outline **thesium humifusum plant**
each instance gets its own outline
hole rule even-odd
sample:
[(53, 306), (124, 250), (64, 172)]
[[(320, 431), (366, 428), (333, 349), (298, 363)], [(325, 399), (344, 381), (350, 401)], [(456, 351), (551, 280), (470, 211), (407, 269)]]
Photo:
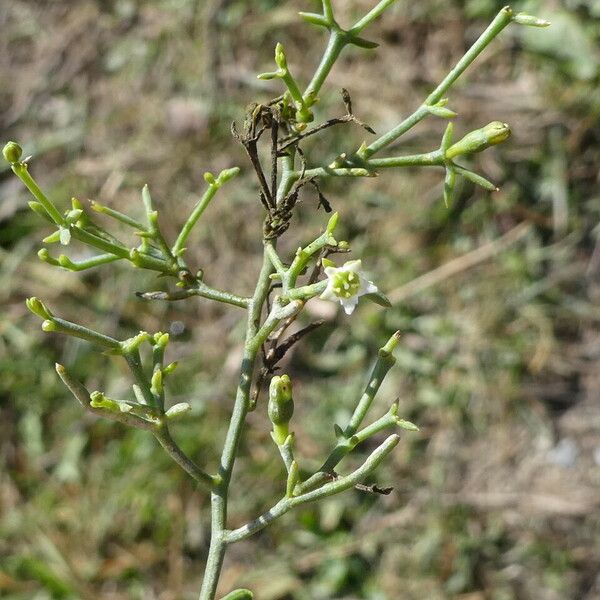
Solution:
[[(192, 231), (222, 187), (235, 178), (240, 169), (234, 166), (216, 175), (205, 173), (206, 188), (174, 240), (165, 236), (147, 185), (141, 192), (146, 218), (143, 222), (94, 201), (89, 208), (74, 198), (67, 210), (46, 196), (30, 173), (30, 157), (23, 157), (21, 147), (13, 141), (4, 145), (3, 156), (34, 197), (28, 205), (53, 228), (43, 241), (47, 245), (81, 244), (90, 250), (86, 258), (73, 259), (43, 247), (37, 254), (48, 266), (78, 272), (120, 261), (154, 272), (170, 282), (170, 291), (140, 291), (140, 300), (169, 301), (195, 298), (232, 305), (246, 322), (244, 350), (239, 371), (239, 380), (219, 464), (202, 464), (182, 450), (170, 432), (171, 421), (186, 418), (191, 405), (186, 402), (168, 403), (164, 383), (177, 365), (166, 360), (169, 334), (141, 332), (121, 341), (64, 318), (36, 297), (27, 299), (27, 307), (42, 320), (42, 330), (81, 338), (110, 354), (122, 357), (131, 373), (132, 387), (131, 398), (110, 398), (101, 391), (90, 391), (61, 364), (56, 365), (57, 374), (84, 409), (98, 416), (147, 431), (198, 485), (211, 501), (211, 537), (199, 600), (215, 599), (225, 553), (230, 545), (254, 535), (296, 507), (357, 487), (367, 493), (384, 494), (392, 490), (364, 483), (401, 440), (395, 430), (419, 431), (415, 425), (403, 419), (397, 400), (384, 415), (366, 417), (385, 376), (395, 362), (393, 350), (401, 341), (398, 331), (382, 344), (361, 397), (357, 399), (348, 423), (331, 425), (332, 447), (319, 468), (309, 473), (295, 447), (294, 406), (302, 400), (294, 397), (293, 383), (288, 375), (275, 373), (286, 352), (319, 324), (289, 331), (309, 301), (317, 297), (337, 303), (350, 316), (361, 299), (389, 306), (385, 293), (366, 275), (360, 257), (345, 257), (352, 247), (336, 237), (336, 226), (344, 211), (333, 212), (318, 183), (325, 178), (377, 177), (393, 167), (435, 167), (445, 174), (442, 201), (450, 206), (457, 177), (462, 177), (492, 192), (497, 187), (481, 175), (461, 165), (461, 159), (509, 139), (511, 127), (499, 119), (455, 140), (453, 121), (458, 115), (447, 106), (451, 87), (503, 29), (512, 24), (539, 27), (550, 25), (544, 20), (504, 7), (484, 32), (416, 110), (380, 136), (354, 114), (350, 93), (342, 89), (343, 114), (324, 120), (318, 109), (319, 96), (333, 65), (347, 45), (372, 51), (378, 44), (363, 37), (365, 30), (396, 0), (382, 0), (346, 30), (337, 22), (332, 0), (322, 0), (322, 13), (300, 13), (305, 22), (326, 29), (329, 39), (321, 60), (308, 84), (297, 80), (281, 43), (275, 46), (275, 69), (257, 76), (264, 80), (280, 80), (281, 94), (269, 102), (251, 105), (242, 123), (232, 126), (233, 137), (243, 146), (256, 177), (257, 200), (264, 208), (264, 222), (256, 228), (263, 241), (263, 256), (253, 293), (245, 295), (239, 290), (223, 290), (210, 286), (211, 273), (188, 263), (186, 253)], [(279, 453), (287, 475), (271, 490), (275, 499), (270, 509), (241, 527), (230, 528), (227, 512), (233, 469), (248, 414), (255, 410), (266, 412), (272, 425), (273, 451)], [(289, 257), (278, 252), (278, 240), (292, 229), (301, 189), (313, 190), (319, 207), (329, 214), (320, 232)], [(345, 148), (327, 164), (313, 164), (303, 144), (331, 127), (357, 126), (367, 130), (369, 138), (359, 148)], [(387, 150), (426, 117), (449, 121), (438, 148), (409, 156)], [(357, 469), (343, 475), (337, 465), (361, 443), (385, 432), (386, 436)], [(97, 212), (131, 229), (134, 245), (119, 240), (93, 219)], [(251, 590), (237, 589), (222, 597), (230, 600), (254, 598)], [(268, 387), (268, 399), (259, 397), (262, 387)]]

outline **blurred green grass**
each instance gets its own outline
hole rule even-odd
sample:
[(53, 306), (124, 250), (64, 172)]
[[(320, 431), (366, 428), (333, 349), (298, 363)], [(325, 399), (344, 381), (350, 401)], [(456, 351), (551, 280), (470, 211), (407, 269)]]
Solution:
[[(359, 599), (592, 600), (600, 595), (599, 463), (600, 411), (598, 404), (600, 253), (598, 245), (600, 106), (600, 6), (597, 1), (523, 2), (514, 6), (550, 19), (555, 25), (544, 32), (513, 29), (498, 39), (451, 95), (460, 133), (498, 118), (512, 124), (513, 140), (476, 158), (478, 167), (502, 187), (492, 197), (466, 184), (449, 211), (442, 205), (440, 173), (412, 170), (365, 181), (329, 183), (324, 190), (341, 217), (341, 230), (385, 290), (400, 300), (389, 310), (365, 306), (350, 320), (339, 314), (298, 348), (285, 366), (296, 383), (296, 430), (306, 466), (316, 465), (334, 438), (328, 424), (347, 415), (378, 345), (396, 328), (404, 332), (399, 359), (373, 411), (382, 411), (398, 396), (403, 413), (421, 426), (421, 434), (408, 436), (377, 479), (396, 488), (390, 497), (374, 498), (354, 492), (288, 516), (266, 532), (232, 549), (224, 570), (223, 590), (242, 584), (255, 589), (260, 600)], [(162, 285), (123, 267), (77, 275), (50, 270), (35, 257), (46, 226), (26, 210), (26, 195), (6, 169), (0, 172), (0, 461), (0, 598), (194, 599), (208, 543), (207, 500), (144, 434), (87, 418), (58, 384), (51, 363), (64, 361), (90, 387), (119, 395), (129, 383), (118, 362), (93, 352), (85, 344), (43, 335), (23, 306), (24, 297), (36, 294), (68, 316), (116, 336), (176, 325), (171, 357), (182, 365), (170, 388), (172, 401), (191, 400), (194, 419), (175, 430), (185, 450), (214, 465), (231, 405), (242, 334), (236, 311), (194, 301), (181, 305), (141, 304), (132, 293)], [(0, 8), (0, 125), (3, 139), (18, 139), (34, 157), (32, 170), (58, 202), (91, 198), (134, 213), (140, 210), (140, 188), (148, 183), (163, 212), (165, 230), (172, 237), (202, 185), (202, 172), (239, 164), (244, 176), (222, 193), (195, 234), (194, 262), (212, 283), (249, 292), (257, 265), (261, 216), (249, 168), (227, 131), (250, 101), (270, 98), (277, 89), (254, 78), (271, 63), (274, 41), (284, 41), (293, 71), (306, 80), (320, 55), (324, 36), (299, 23), (296, 11), (312, 9), (308, 1), (179, 0), (27, 1), (4, 2)], [(358, 116), (381, 132), (412, 110), (503, 4), (486, 0), (399, 2), (369, 33), (382, 44), (376, 54), (349, 50), (334, 70), (319, 107), (323, 116), (341, 112), (340, 87), (350, 89)], [(281, 470), (260, 409), (248, 421), (231, 509), (232, 522), (241, 523), (270, 505)], [(470, 268), (459, 258), (455, 274), (416, 288), (411, 281), (516, 229), (522, 221), (531, 224), (514, 243)], [(314, 198), (306, 194), (293, 232), (283, 246), (291, 251), (323, 222)], [(335, 129), (311, 153), (315, 161), (360, 144), (363, 130)], [(444, 124), (431, 118), (405, 139), (406, 150), (436, 145)], [(368, 0), (338, 1), (345, 22), (372, 5)]]

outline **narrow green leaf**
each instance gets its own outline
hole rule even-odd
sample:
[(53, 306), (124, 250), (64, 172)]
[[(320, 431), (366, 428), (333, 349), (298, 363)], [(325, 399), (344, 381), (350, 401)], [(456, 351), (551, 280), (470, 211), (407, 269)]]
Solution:
[(383, 307), (389, 308), (392, 307), (392, 304), (385, 294), (379, 291), (372, 293), (364, 295), (364, 298), (370, 301)]

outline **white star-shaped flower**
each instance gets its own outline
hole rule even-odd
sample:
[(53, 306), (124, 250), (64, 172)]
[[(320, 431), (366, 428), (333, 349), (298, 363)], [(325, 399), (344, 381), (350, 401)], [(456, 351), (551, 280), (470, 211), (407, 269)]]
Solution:
[(364, 295), (378, 292), (378, 288), (370, 281), (365, 276), (361, 268), (361, 260), (355, 260), (347, 262), (340, 267), (329, 266), (325, 268), (325, 273), (328, 279), (326, 288), (319, 298), (332, 301), (339, 301), (343, 307), (346, 314), (350, 315), (354, 310), (358, 302), (359, 297)]

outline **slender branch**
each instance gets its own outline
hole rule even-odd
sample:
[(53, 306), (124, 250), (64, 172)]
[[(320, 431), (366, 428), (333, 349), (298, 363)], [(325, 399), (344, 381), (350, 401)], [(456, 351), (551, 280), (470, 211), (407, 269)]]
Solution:
[(338, 29), (332, 29), (328, 43), (320, 63), (316, 70), (314, 75), (307, 87), (303, 95), (304, 100), (309, 102), (317, 96), (321, 88), (347, 42), (344, 32)]
[(259, 347), (254, 344), (262, 309), (270, 288), (270, 278), (273, 268), (265, 250), (263, 257), (263, 261), (254, 294), (249, 306), (245, 346), (236, 398), (220, 461), (219, 480), (211, 495), (211, 540), (207, 562), (199, 600), (213, 600), (215, 596), (226, 547), (224, 533), (226, 526), (228, 490), (239, 443), (250, 404), (250, 391), (253, 372)]
[[(379, 351), (377, 360), (374, 366), (365, 389), (351, 417), (348, 425), (344, 431), (339, 431), (339, 435), (342, 439), (331, 453), (319, 470), (310, 478), (298, 486), (298, 491), (304, 493), (321, 485), (332, 472), (335, 467), (348, 452), (361, 441), (361, 438), (354, 439), (360, 426), (366, 415), (386, 375), (396, 361), (392, 353), (400, 338), (400, 333), (396, 332)], [(370, 429), (366, 428), (367, 434)]]
[(381, 15), (387, 8), (393, 4), (397, 0), (381, 0), (378, 4), (354, 25), (349, 31), (350, 34), (356, 35), (360, 34), (362, 31), (364, 29)]
[(190, 215), (184, 224), (172, 248), (173, 254), (177, 256), (184, 248), (188, 238), (193, 228), (216, 194), (218, 187), (210, 184), (207, 189), (194, 207)]
[(270, 241), (265, 244), (265, 250), (275, 270), (282, 280), (282, 282), (285, 277), (286, 269), (281, 260), (271, 241)]
[(396, 446), (400, 439), (398, 435), (392, 434), (368, 457), (361, 467), (345, 477), (339, 477), (317, 489), (295, 497), (287, 497), (279, 501), (275, 506), (253, 521), (237, 529), (225, 532), (225, 540), (227, 544), (233, 543), (246, 539), (264, 528), (290, 510), (304, 504), (340, 493), (353, 487), (373, 472)]
[(483, 51), (512, 20), (513, 13), (510, 7), (504, 7), (487, 28), (443, 80), (426, 99), (423, 105), (418, 108), (415, 112), (391, 130), (367, 146), (361, 154), (364, 158), (368, 158), (393, 142), (413, 127), (429, 114), (427, 106), (435, 104), (441, 100), (446, 92)]
[(52, 220), (58, 225), (65, 225), (66, 221), (52, 202), (47, 198), (31, 175), (28, 170), (28, 165), (24, 162), (19, 162), (11, 165), (13, 171), (25, 185), (36, 199), (43, 207)]
[(90, 395), (88, 390), (80, 382), (73, 378), (63, 365), (56, 363), (55, 368), (57, 373), (65, 385), (80, 404), (86, 411), (99, 417), (103, 417), (123, 424), (129, 426), (150, 431), (155, 428), (155, 424), (150, 422), (130, 413), (116, 412), (103, 408), (95, 408), (90, 405)]
[(242, 297), (229, 292), (220, 290), (207, 285), (200, 281), (197, 286), (171, 292), (158, 291), (146, 292), (137, 292), (138, 297), (148, 300), (158, 300), (177, 301), (186, 299), (194, 296), (198, 296), (246, 309), (250, 306), (251, 298)]
[(206, 490), (212, 490), (217, 483), (216, 477), (210, 475), (197, 466), (181, 449), (173, 439), (167, 427), (163, 424), (162, 426), (153, 430), (154, 435), (168, 455), (189, 475)]

